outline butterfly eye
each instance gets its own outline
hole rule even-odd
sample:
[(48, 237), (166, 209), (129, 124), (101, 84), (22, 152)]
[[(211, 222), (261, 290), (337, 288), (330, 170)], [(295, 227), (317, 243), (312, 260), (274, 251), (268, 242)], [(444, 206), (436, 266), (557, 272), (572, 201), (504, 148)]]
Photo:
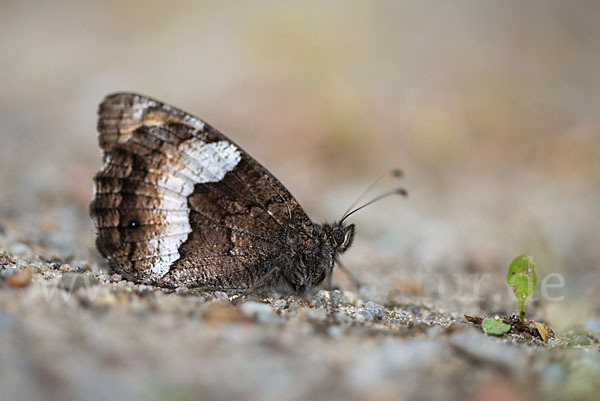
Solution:
[(140, 223), (136, 220), (133, 220), (129, 222), (129, 227), (132, 228), (138, 227)]
[(343, 231), (339, 229), (335, 229), (333, 232), (333, 237), (334, 241), (338, 246), (343, 244), (345, 240), (345, 235)]

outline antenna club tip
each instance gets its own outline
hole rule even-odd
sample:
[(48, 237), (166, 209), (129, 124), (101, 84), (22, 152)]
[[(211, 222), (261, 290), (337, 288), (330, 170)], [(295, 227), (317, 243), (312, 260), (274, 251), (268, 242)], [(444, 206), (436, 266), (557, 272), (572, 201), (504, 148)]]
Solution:
[(402, 196), (407, 197), (408, 195), (408, 194), (407, 190), (403, 188), (398, 188), (400, 189), (397, 189), (396, 193)]
[(395, 169), (391, 171), (393, 177), (399, 178), (403, 176), (404, 174), (402, 170), (398, 169)]

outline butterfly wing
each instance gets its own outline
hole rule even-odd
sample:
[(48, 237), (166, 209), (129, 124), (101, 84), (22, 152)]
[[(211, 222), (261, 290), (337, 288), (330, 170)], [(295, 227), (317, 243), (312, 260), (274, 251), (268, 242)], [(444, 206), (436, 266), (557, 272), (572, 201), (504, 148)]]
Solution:
[(206, 123), (180, 110), (147, 97), (131, 93), (116, 93), (105, 98), (99, 109), (98, 129), (104, 164), (95, 178), (95, 191), (90, 210), (97, 232), (97, 246), (118, 272), (135, 281), (172, 287), (185, 286), (219, 288), (248, 288), (259, 280), (286, 246), (284, 232), (290, 222), (310, 228), (312, 223), (293, 196), (267, 170), (234, 143)]

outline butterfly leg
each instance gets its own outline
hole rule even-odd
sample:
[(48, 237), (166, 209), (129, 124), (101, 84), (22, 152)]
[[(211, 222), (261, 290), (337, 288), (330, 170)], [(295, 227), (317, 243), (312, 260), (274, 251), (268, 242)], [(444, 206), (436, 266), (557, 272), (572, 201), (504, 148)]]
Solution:
[[(345, 274), (350, 281), (356, 288), (358, 290), (365, 285), (364, 284), (360, 279), (359, 279), (350, 271), (338, 260), (337, 263), (338, 268), (341, 272)], [(330, 276), (331, 278), (331, 273)]]
[(276, 266), (272, 268), (265, 274), (261, 277), (251, 286), (244, 292), (247, 294), (252, 293), (254, 292), (264, 284), (265, 284), (270, 277), (274, 274), (278, 272), (279, 272), (279, 267), (277, 264)]

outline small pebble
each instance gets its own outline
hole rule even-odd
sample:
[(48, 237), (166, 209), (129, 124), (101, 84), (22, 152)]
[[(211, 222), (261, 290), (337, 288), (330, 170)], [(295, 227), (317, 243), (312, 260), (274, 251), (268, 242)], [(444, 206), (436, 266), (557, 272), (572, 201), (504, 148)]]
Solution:
[(13, 265), (17, 262), (15, 258), (11, 255), (3, 251), (0, 251), (0, 266), (5, 265)]
[(188, 287), (184, 286), (180, 286), (176, 288), (175, 292), (179, 294), (184, 294), (188, 292)]
[(19, 271), (9, 276), (7, 281), (9, 286), (15, 288), (19, 288), (27, 286), (31, 282), (32, 274), (31, 270), (27, 268), (24, 268)]
[(424, 333), (428, 331), (431, 327), (426, 323), (422, 321), (410, 320), (407, 322), (407, 326), (415, 332), (419, 332), (419, 331)]
[(333, 290), (330, 295), (331, 301), (332, 306), (337, 307), (338, 307), (343, 303), (344, 299), (344, 297), (341, 291), (337, 290)]
[(212, 303), (207, 308), (202, 315), (205, 321), (214, 324), (230, 323), (237, 322), (241, 323), (250, 322), (250, 318), (239, 309), (235, 308), (228, 304)]
[(364, 310), (368, 311), (372, 314), (375, 319), (380, 320), (384, 319), (386, 315), (385, 310), (383, 306), (372, 301), (370, 301), (365, 304)]
[(63, 275), (60, 282), (60, 286), (64, 289), (70, 291), (75, 291), (81, 288), (89, 288), (99, 284), (99, 280), (95, 277), (84, 273), (68, 272)]
[(229, 298), (228, 294), (222, 291), (215, 291), (213, 295), (214, 295), (215, 299), (221, 301), (225, 301), (229, 300)]
[(363, 322), (371, 322), (375, 320), (374, 314), (369, 310), (368, 309), (364, 309), (360, 311), (360, 315), (358, 315), (363, 317)]
[(390, 319), (389, 323), (393, 325), (400, 326), (406, 325), (408, 321), (407, 317), (399, 316), (396, 318), (394, 318)]
[(245, 315), (259, 322), (264, 323), (270, 323), (275, 324), (281, 322), (280, 318), (275, 314), (273, 308), (268, 304), (253, 301), (244, 302), (240, 307), (241, 312)]
[(65, 273), (73, 271), (73, 269), (71, 265), (67, 264), (64, 264), (60, 266), (59, 271), (63, 273)]
[(422, 315), (422, 314), (418, 306), (414, 305), (410, 305), (405, 308), (405, 310), (406, 312), (411, 314), (416, 317), (421, 317)]
[(289, 311), (296, 311), (300, 306), (301, 305), (299, 301), (295, 299), (291, 300), (287, 306)]
[(273, 305), (274, 307), (279, 310), (283, 309), (286, 307), (287, 303), (285, 299), (280, 299), (275, 301), (274, 300)]
[(329, 301), (329, 295), (327, 291), (321, 290), (312, 298), (311, 303), (311, 305), (315, 308), (326, 308), (327, 305)]
[(344, 302), (350, 305), (356, 305), (358, 299), (355, 293), (354, 293), (350, 291), (345, 291), (343, 292), (344, 298)]
[(95, 299), (95, 301), (98, 305), (107, 306), (112, 306), (116, 304), (117, 302), (117, 298), (114, 294), (110, 293), (105, 293), (107, 294), (102, 294)]

